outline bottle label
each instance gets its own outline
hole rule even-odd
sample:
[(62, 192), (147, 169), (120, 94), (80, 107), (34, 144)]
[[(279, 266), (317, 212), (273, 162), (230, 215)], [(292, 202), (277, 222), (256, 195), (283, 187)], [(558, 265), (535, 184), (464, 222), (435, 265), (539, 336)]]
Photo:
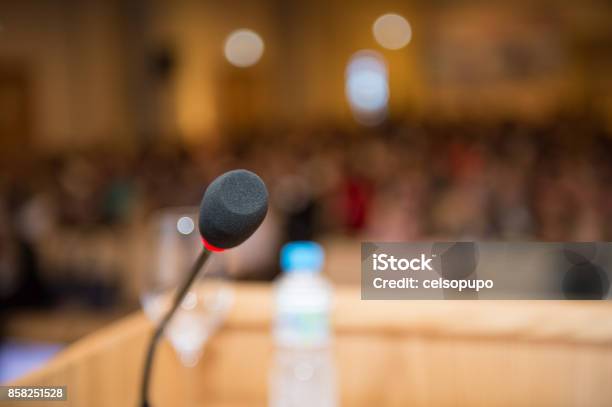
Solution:
[(326, 345), (329, 341), (329, 318), (327, 312), (317, 311), (311, 312), (278, 312), (277, 317), (276, 340), (279, 345), (295, 347), (304, 347), (321, 346)]

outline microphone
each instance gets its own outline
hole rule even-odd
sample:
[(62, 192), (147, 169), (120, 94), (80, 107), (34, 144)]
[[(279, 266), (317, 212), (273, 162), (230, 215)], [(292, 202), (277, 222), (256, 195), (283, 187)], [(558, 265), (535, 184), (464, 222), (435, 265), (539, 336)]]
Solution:
[(145, 360), (141, 385), (140, 400), (140, 407), (151, 407), (148, 399), (151, 375), (156, 347), (166, 327), (182, 302), (190, 287), (212, 252), (219, 252), (239, 245), (250, 237), (262, 223), (267, 213), (268, 207), (268, 194), (265, 184), (258, 175), (246, 170), (240, 169), (227, 172), (216, 178), (206, 189), (200, 205), (199, 222), (199, 229), (203, 244), (203, 248), (186, 278), (179, 287), (170, 308), (156, 328), (150, 340)]
[(250, 237), (263, 221), (267, 212), (268, 204), (268, 195), (264, 182), (255, 174), (246, 170), (232, 170), (215, 179), (205, 191), (200, 208), (199, 221), (199, 228), (205, 247), (212, 251), (220, 251), (237, 246)]

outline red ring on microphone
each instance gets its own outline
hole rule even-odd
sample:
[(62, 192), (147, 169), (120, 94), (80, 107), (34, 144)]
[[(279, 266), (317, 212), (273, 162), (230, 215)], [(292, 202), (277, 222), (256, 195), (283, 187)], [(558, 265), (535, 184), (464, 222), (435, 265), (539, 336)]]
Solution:
[(202, 242), (206, 249), (212, 252), (222, 252), (226, 249), (216, 247), (208, 242), (203, 238), (202, 237)]

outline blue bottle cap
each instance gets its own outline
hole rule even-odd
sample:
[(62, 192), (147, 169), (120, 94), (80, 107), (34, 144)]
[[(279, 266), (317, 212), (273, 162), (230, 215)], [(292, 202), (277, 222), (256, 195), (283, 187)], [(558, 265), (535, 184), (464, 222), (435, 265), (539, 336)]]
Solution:
[(285, 244), (281, 251), (281, 266), (284, 271), (318, 271), (322, 268), (324, 259), (324, 251), (320, 245), (311, 241), (298, 241)]

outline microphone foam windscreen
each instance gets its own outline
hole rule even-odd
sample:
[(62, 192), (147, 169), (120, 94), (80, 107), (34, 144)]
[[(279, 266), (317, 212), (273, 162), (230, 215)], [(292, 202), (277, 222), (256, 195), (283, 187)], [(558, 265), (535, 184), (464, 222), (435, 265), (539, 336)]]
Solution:
[(208, 244), (221, 249), (226, 249), (234, 247), (240, 244), (250, 237), (260, 225), (266, 216), (268, 205), (268, 193), (265, 185), (261, 178), (252, 172), (240, 169), (227, 172), (216, 178), (208, 187), (205, 192), (200, 206), (199, 227), (201, 236)]

